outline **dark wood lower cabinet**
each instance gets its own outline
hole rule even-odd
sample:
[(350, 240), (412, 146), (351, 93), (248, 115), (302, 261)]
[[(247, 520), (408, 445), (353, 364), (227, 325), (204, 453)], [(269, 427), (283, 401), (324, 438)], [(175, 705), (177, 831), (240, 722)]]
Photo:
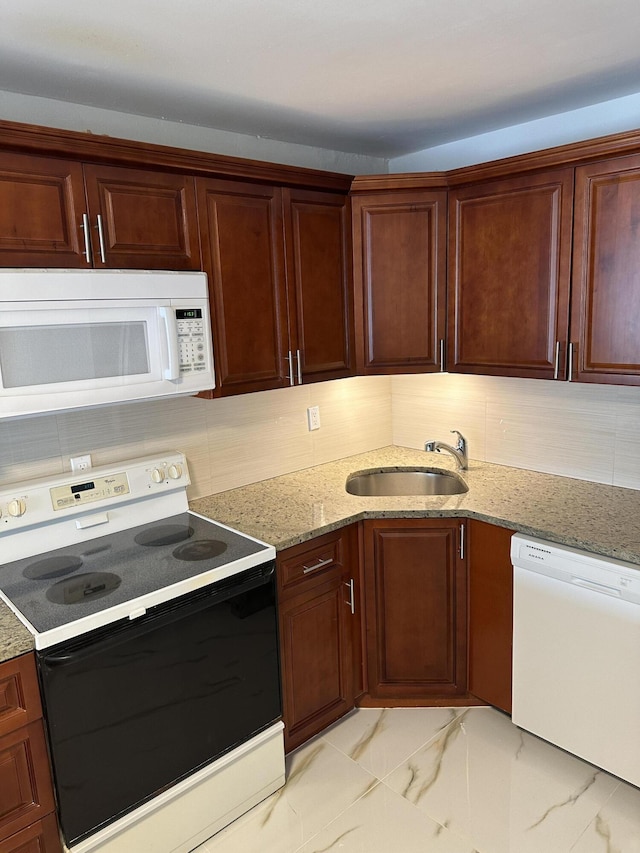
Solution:
[[(287, 751), (295, 748), (357, 705), (374, 707), (489, 704), (511, 713), (512, 575), (510, 556), (511, 530), (473, 519), (371, 519), (307, 542), (278, 554), (278, 573), (285, 740)], [(353, 581), (354, 615), (349, 605)]]
[(368, 696), (369, 700), (423, 700), (430, 703), (439, 698), (466, 694), (466, 564), (461, 552), (461, 529), (464, 523), (455, 519), (430, 519), (420, 520), (396, 519), (364, 522), (365, 603), (367, 644)]
[(290, 751), (354, 708), (355, 673), (357, 664), (354, 660), (359, 623), (357, 540), (356, 528), (352, 527), (313, 540), (282, 552), (278, 558), (279, 607), (285, 749)]
[(43, 725), (34, 654), (27, 654), (0, 664), (0, 853), (61, 853), (62, 849), (54, 810), (55, 806), (50, 769)]
[(55, 815), (50, 814), (21, 831), (0, 842), (0, 853), (60, 853), (62, 849)]
[(511, 709), (513, 604), (513, 585), (510, 546), (512, 530), (476, 520), (469, 520), (469, 690), (471, 694), (509, 713)]

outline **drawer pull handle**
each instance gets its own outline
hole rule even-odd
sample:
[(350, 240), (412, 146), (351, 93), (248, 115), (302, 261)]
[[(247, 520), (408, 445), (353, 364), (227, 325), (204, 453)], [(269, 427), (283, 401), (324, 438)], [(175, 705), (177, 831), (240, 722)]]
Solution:
[(320, 569), (333, 563), (333, 558), (325, 559), (319, 558), (317, 562), (311, 566), (303, 565), (303, 574), (307, 574)]

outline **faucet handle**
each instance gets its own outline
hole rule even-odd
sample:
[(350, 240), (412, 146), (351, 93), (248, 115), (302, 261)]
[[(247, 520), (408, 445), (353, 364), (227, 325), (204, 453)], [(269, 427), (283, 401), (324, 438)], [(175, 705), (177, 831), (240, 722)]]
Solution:
[(450, 432), (457, 435), (458, 437), (457, 450), (464, 450), (466, 446), (466, 440), (464, 436), (457, 430), (451, 430)]

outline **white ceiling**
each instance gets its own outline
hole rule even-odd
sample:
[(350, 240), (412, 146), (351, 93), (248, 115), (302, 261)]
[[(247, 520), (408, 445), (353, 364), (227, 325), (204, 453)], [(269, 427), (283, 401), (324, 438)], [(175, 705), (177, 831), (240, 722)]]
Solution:
[(0, 16), (0, 89), (337, 150), (390, 157), (640, 91), (640, 2), (634, 0), (270, 0), (20, 0), (3, 4)]

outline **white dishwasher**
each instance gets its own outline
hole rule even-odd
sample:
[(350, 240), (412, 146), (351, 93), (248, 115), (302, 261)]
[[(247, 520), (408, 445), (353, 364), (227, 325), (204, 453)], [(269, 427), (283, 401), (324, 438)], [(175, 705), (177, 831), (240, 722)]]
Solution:
[(511, 555), (514, 571), (513, 702), (512, 719), (515, 724), (640, 787), (640, 567), (517, 534), (512, 537)]

